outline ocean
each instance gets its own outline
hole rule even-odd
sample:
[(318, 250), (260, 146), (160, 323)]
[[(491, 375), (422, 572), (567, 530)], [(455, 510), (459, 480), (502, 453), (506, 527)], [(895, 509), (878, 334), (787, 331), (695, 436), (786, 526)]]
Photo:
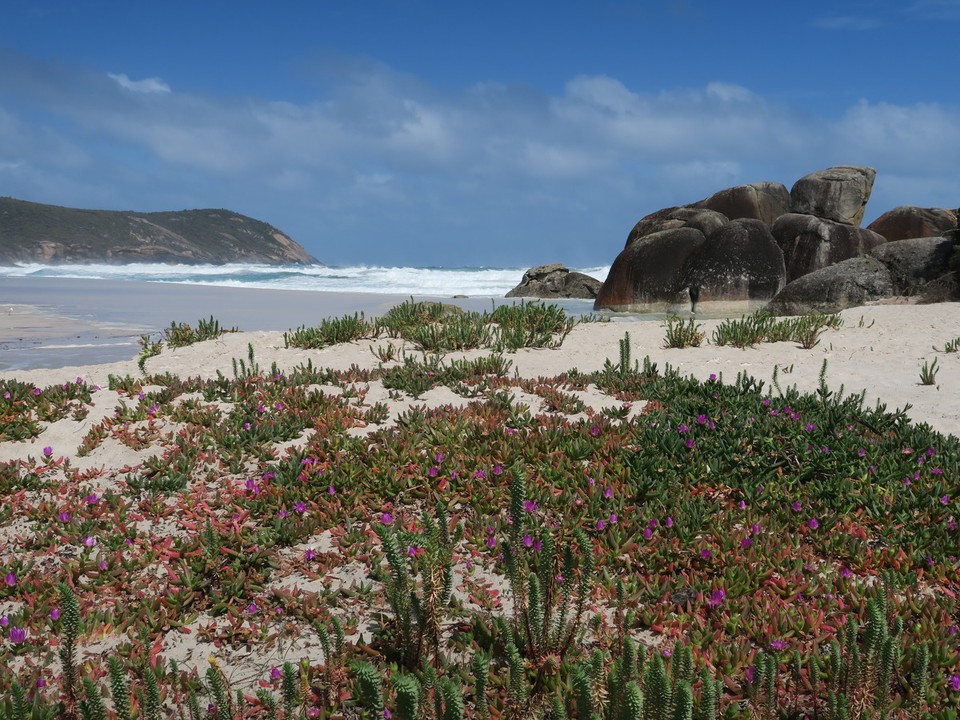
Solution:
[[(129, 265), (56, 265), (25, 264), (13, 266), (0, 266), (0, 277), (64, 278), (189, 284), (225, 287), (334, 292), (374, 293), (447, 297), (462, 295), (473, 297), (502, 297), (520, 282), (526, 268), (463, 267), (459, 268), (426, 267), (346, 266), (285, 266), (250, 264), (200, 265), (133, 264)], [(576, 269), (603, 282), (606, 277), (609, 266)]]
[[(461, 268), (361, 266), (179, 265), (149, 264), (117, 265), (55, 265), (27, 264), (0, 267), (0, 372), (110, 362), (136, 358), (141, 336), (159, 337), (172, 321), (191, 323), (213, 316), (224, 326), (248, 330), (282, 330), (318, 325), (323, 319), (363, 312), (370, 318), (407, 299), (439, 299), (472, 310), (490, 310), (496, 304), (505, 303), (504, 295), (521, 281), (525, 268)], [(552, 300), (574, 318), (593, 312), (591, 300)], [(608, 266), (580, 270), (600, 280), (606, 279)], [(43, 316), (28, 315), (38, 310)]]

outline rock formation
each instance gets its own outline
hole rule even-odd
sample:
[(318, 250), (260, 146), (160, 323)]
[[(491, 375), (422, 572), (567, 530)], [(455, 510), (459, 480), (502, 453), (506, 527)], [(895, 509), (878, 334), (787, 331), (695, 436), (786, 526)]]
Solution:
[(765, 302), (773, 298), (784, 285), (786, 273), (783, 254), (766, 224), (759, 219), (736, 219), (718, 229), (688, 255), (681, 273), (682, 284), (688, 288), (693, 311), (698, 301), (732, 301)]
[(921, 208), (913, 206), (900, 206), (881, 215), (869, 225), (868, 229), (878, 233), (890, 242), (907, 239), (931, 237), (941, 235), (956, 228), (957, 220), (955, 211), (939, 208)]
[(708, 198), (693, 204), (693, 207), (714, 210), (731, 220), (740, 219), (758, 219), (770, 226), (780, 216), (790, 211), (791, 197), (784, 184), (769, 181), (738, 186), (719, 191)]
[(801, 315), (816, 311), (827, 313), (832, 313), (875, 300), (892, 296), (894, 292), (891, 273), (883, 263), (872, 257), (859, 257), (848, 259), (834, 265), (817, 270), (790, 283), (779, 292), (767, 306), (767, 310), (777, 315)]
[(522, 297), (595, 299), (601, 285), (600, 281), (582, 273), (572, 272), (563, 264), (547, 264), (533, 267), (525, 272), (521, 281), (516, 287), (507, 293), (505, 297), (511, 298)]
[(839, 309), (895, 294), (917, 295), (927, 301), (956, 296), (960, 258), (956, 211), (933, 208), (898, 207), (876, 219), (868, 228), (860, 227), (876, 174), (871, 167), (840, 166), (814, 172), (798, 180), (788, 194), (785, 186), (770, 181), (732, 187), (689, 205), (666, 208), (643, 217), (630, 232), (624, 248), (614, 261), (593, 307), (627, 311), (659, 311), (663, 305), (680, 303), (685, 289), (692, 301), (745, 302), (773, 298), (768, 307), (775, 312), (790, 313), (829, 308)]
[(806, 214), (790, 213), (781, 216), (773, 223), (771, 231), (783, 252), (785, 261), (787, 283), (804, 275), (847, 259), (864, 255), (873, 248), (885, 242), (882, 236), (870, 230)]
[(837, 222), (855, 226), (859, 226), (863, 218), (877, 171), (871, 168), (848, 166), (837, 166), (809, 174), (796, 182), (791, 190), (791, 212), (812, 215)]
[(705, 242), (705, 234), (692, 227), (678, 227), (657, 232), (634, 239), (615, 259), (608, 274), (597, 295), (594, 305), (595, 309), (629, 310), (648, 309), (651, 305), (656, 306), (680, 302), (679, 293), (685, 289), (682, 273), (686, 260), (690, 253)]

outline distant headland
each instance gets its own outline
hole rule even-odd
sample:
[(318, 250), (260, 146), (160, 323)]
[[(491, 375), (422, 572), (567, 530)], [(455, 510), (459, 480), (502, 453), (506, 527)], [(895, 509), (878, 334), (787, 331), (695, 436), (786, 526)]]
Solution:
[(36, 203), (0, 196), (0, 264), (29, 263), (61, 264), (68, 263), (104, 263), (117, 264), (140, 263), (202, 264), (248, 263), (283, 264), (319, 264), (304, 248), (278, 229), (264, 222), (224, 209), (201, 209), (151, 213), (77, 209)]

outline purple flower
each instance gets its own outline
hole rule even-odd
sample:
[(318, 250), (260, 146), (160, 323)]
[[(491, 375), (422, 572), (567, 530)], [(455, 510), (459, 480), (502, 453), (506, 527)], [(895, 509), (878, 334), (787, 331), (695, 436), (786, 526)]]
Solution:
[(810, 518), (808, 522), (808, 525), (811, 530), (814, 530), (818, 529), (819, 525), (817, 518), (813, 517), (815, 518)]
[(287, 510), (283, 509), (279, 511), (278, 512), (278, 516), (280, 519), (284, 519), (288, 517), (289, 516), (289, 512)]
[(650, 540), (652, 538), (653, 534), (653, 533), (652, 529), (648, 527), (644, 529), (643, 535), (646, 540)]
[(860, 448), (857, 453), (858, 457), (862, 458), (866, 456), (866, 451), (864, 448)]
[(719, 589), (712, 592), (709, 597), (707, 602), (709, 607), (713, 608), (717, 607), (722, 603), (725, 598), (726, 593), (724, 589)]
[(270, 672), (270, 678), (275, 681), (281, 679), (282, 674), (279, 668), (273, 665)]
[(528, 534), (525, 534), (522, 539), (523, 545), (528, 548), (532, 547), (533, 543), (532, 537)]
[(948, 505), (950, 500), (948, 495), (945, 495), (940, 498), (940, 503), (944, 505)]
[(960, 674), (951, 674), (949, 681), (949, 686), (951, 690), (956, 691), (960, 691)]
[(769, 645), (770, 648), (775, 651), (782, 651), (788, 647), (788, 643), (784, 640), (780, 639), (777, 639), (770, 642)]
[(708, 419), (707, 415), (701, 414), (697, 416), (696, 421), (698, 424), (703, 425), (707, 423)]
[(689, 427), (686, 424), (682, 424), (678, 426), (677, 430), (678, 434), (684, 434), (689, 431)]
[(100, 499), (94, 492), (85, 497), (85, 502), (89, 505), (95, 505), (99, 503)]
[(647, 524), (649, 528), (656, 528), (658, 525), (658, 521), (655, 519), (651, 519)]
[(431, 466), (428, 471), (428, 473), (429, 477), (434, 478), (438, 476), (439, 472), (439, 468), (436, 466)]
[(32, 391), (34, 396), (39, 396), (41, 393), (42, 392), (40, 388), (36, 387)]
[(669, 516), (665, 518), (664, 522), (664, 526), (668, 528), (671, 528), (674, 524), (673, 517)]
[(811, 432), (816, 429), (816, 425), (812, 423), (810, 423), (805, 426), (805, 430), (808, 432)]
[(749, 537), (744, 537), (741, 541), (740, 545), (744, 549), (749, 548), (752, 544), (753, 540)]
[(717, 380), (717, 376), (715, 373), (711, 373), (709, 376), (708, 380), (711, 382), (715, 382)]
[(606, 523), (602, 519), (598, 519), (596, 522), (596, 529), (599, 530), (603, 530), (605, 527)]
[(5, 582), (7, 586), (12, 587), (16, 585), (17, 581), (17, 575), (13, 572), (8, 572), (5, 576)]
[(307, 511), (307, 505), (304, 501), (300, 500), (294, 504), (294, 509), (297, 513), (302, 514)]
[(704, 560), (710, 560), (713, 555), (712, 551), (708, 548), (704, 548), (700, 553), (700, 557)]
[(317, 555), (315, 551), (311, 549), (307, 549), (304, 554), (305, 560), (310, 561), (314, 560)]
[(437, 463), (442, 463), (444, 458), (444, 456), (442, 452), (437, 452), (439, 453), (436, 453), (435, 459)]
[(608, 499), (613, 497), (613, 492), (612, 488), (608, 487), (606, 487), (603, 494), (604, 498)]
[(60, 612), (58, 608), (55, 607), (50, 609), (50, 618), (55, 621), (59, 619), (60, 615)]
[(392, 514), (388, 512), (383, 512), (380, 517), (381, 522), (386, 525), (392, 524), (393, 519)]
[(331, 484), (328, 488), (327, 493), (330, 495), (335, 495), (336, 493), (335, 487)]
[(523, 508), (525, 512), (531, 513), (536, 511), (538, 506), (536, 502), (530, 499), (528, 499), (523, 501)]
[(590, 430), (591, 435), (595, 437), (599, 435), (600, 431), (599, 427), (595, 426), (592, 426)]
[(87, 547), (93, 547), (96, 543), (96, 539), (92, 536), (88, 536), (83, 540), (83, 544)]
[(754, 681), (755, 672), (753, 666), (750, 666), (746, 669), (745, 674), (748, 682), (752, 684)]
[(0, 627), (7, 627), (9, 624), (9, 619), (7, 615), (3, 615), (1, 616), (0, 617)]
[(693, 438), (688, 438), (685, 442), (685, 446), (689, 449), (693, 449), (697, 446)]
[(53, 453), (53, 449), (51, 446), (47, 446), (43, 448), (43, 454), (44, 456), (49, 458)]
[(26, 638), (27, 634), (26, 630), (22, 628), (14, 626), (10, 628), (9, 637), (10, 642), (14, 644), (18, 644), (24, 642)]
[(796, 502), (792, 503), (791, 507), (795, 512), (799, 512), (802, 508), (802, 503), (798, 501), (794, 501)]
[(250, 602), (246, 608), (247, 613), (250, 614), (256, 614), (258, 610), (257, 606), (254, 602)]
[(408, 555), (412, 557), (417, 555), (419, 549), (417, 546), (411, 545), (409, 545), (407, 551)]
[(610, 525), (611, 524), (616, 524), (618, 521), (618, 516), (615, 514), (611, 514), (609, 518)]
[(496, 464), (493, 468), (493, 473), (494, 475), (498, 475), (502, 474), (503, 470), (502, 465), (498, 464)]
[(496, 538), (492, 535), (487, 537), (486, 542), (487, 546), (490, 548), (494, 548), (496, 545)]

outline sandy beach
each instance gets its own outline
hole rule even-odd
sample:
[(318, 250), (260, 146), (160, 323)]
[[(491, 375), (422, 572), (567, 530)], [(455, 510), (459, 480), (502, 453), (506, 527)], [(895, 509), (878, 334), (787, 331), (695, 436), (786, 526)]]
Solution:
[[(305, 366), (358, 373), (399, 365), (401, 355), (424, 356), (405, 341), (376, 338), (311, 350), (285, 347), (280, 328), (231, 333), (182, 348), (166, 348), (146, 361), (143, 373), (135, 360), (0, 372), (0, 381), (26, 383), (37, 394), (81, 384), (93, 388), (88, 402), (81, 402), (74, 413), (42, 424), (36, 437), (0, 442), (0, 460), (12, 473), (35, 472), (56, 481), (57, 490), (19, 491), (14, 502), (71, 507), (128, 492), (133, 477), (148, 478), (194, 440), (191, 424), (232, 411), (232, 402), (205, 403), (201, 393), (188, 393), (165, 409), (162, 388), (140, 383), (145, 375), (208, 379), (235, 377), (236, 361), (249, 362), (251, 348), (261, 372), (274, 366), (283, 375)], [(960, 354), (942, 351), (946, 344), (960, 336), (960, 303), (934, 305), (886, 304), (843, 311), (843, 327), (825, 330), (817, 346), (805, 350), (792, 342), (765, 343), (749, 348), (719, 347), (708, 341), (720, 320), (700, 320), (707, 339), (699, 348), (663, 349), (665, 330), (661, 322), (644, 320), (578, 323), (558, 349), (524, 349), (506, 355), (512, 377), (522, 379), (552, 378), (574, 369), (586, 374), (618, 360), (621, 341), (628, 333), (632, 357), (642, 363), (646, 356), (662, 370), (669, 365), (698, 379), (731, 382), (742, 372), (765, 382), (774, 398), (778, 394), (773, 384), (813, 392), (826, 361), (826, 386), (847, 395), (864, 392), (867, 404), (884, 403), (889, 411), (910, 406), (908, 417), (946, 435), (960, 435)], [(286, 659), (320, 661), (322, 643), (309, 627), (292, 623), (275, 641), (234, 643), (225, 639), (238, 631), (233, 608), (223, 617), (208, 609), (150, 637), (154, 652), (202, 674), (213, 657), (234, 687), (251, 689)], [(370, 584), (368, 564), (342, 556), (343, 529), (318, 528), (308, 539), (277, 551), (278, 572), (247, 607), (251, 613), (269, 599), (322, 597), (329, 592), (351, 593)], [(140, 570), (130, 590), (137, 602), (179, 588), (182, 559), (169, 546), (197, 536), (205, 516), (175, 504), (172, 496), (166, 500), (140, 499), (137, 543), (160, 549), (158, 558)], [(390, 390), (376, 379), (345, 386), (316, 385), (303, 391), (340, 400), (351, 418), (378, 417), (375, 422), (353, 421), (346, 434), (359, 439), (394, 425), (417, 407), (463, 409), (477, 400), (440, 385), (416, 397)], [(265, 465), (247, 460), (229, 470), (213, 470), (218, 461), (210, 455), (203, 488), (195, 487), (189, 503), (217, 505), (214, 495), (258, 487)], [(2, 332), (44, 338), (76, 327), (76, 319), (47, 308), (22, 304), (0, 318)], [(0, 526), (0, 567), (14, 567), (30, 544), (24, 531), (35, 522), (16, 513)], [(458, 566), (458, 597), (469, 609), (476, 600), (464, 590), (478, 583), (501, 598), (506, 593), (503, 577), (468, 561), (469, 572)], [(566, 416), (572, 422), (622, 408), (623, 402), (592, 385), (572, 393), (584, 409)], [(105, 626), (82, 641), (82, 657), (99, 659), (130, 638)], [(511, 388), (514, 402), (526, 405), (539, 422), (557, 414), (533, 386)], [(295, 456), (320, 436), (317, 428), (272, 446), (275, 458)], [(264, 311), (284, 328), (307, 322), (313, 309), (302, 305), (286, 313), (272, 306)], [(129, 377), (142, 398), (158, 398), (142, 418), (131, 414), (137, 390), (109, 389), (111, 378)], [(68, 542), (53, 553), (30, 551), (35, 560), (62, 566), (78, 549)], [(367, 611), (347, 634), (351, 643), (367, 640), (376, 624)], [(215, 314), (226, 306), (185, 309), (165, 305), (163, 317)], [(15, 594), (0, 602), (0, 615), (22, 618), (26, 606)], [(302, 555), (340, 558), (325, 571), (304, 571)], [(921, 367), (937, 359), (936, 383), (920, 385)], [(110, 323), (132, 319), (121, 314), (87, 321), (100, 333)], [(479, 358), (490, 351), (448, 352), (443, 362)], [(237, 309), (219, 318), (226, 326), (252, 314)], [(99, 554), (101, 571), (113, 562), (113, 550)], [(628, 418), (645, 411), (640, 401), (629, 408)], [(129, 601), (117, 596), (104, 601), (109, 607)], [(283, 412), (283, 402), (257, 412)], [(382, 360), (389, 345), (395, 353), (393, 360)], [(336, 298), (346, 309), (355, 298)], [(645, 635), (645, 642), (656, 646), (657, 637)], [(174, 290), (149, 288), (160, 295)], [(24, 656), (13, 659), (23, 669)]]

